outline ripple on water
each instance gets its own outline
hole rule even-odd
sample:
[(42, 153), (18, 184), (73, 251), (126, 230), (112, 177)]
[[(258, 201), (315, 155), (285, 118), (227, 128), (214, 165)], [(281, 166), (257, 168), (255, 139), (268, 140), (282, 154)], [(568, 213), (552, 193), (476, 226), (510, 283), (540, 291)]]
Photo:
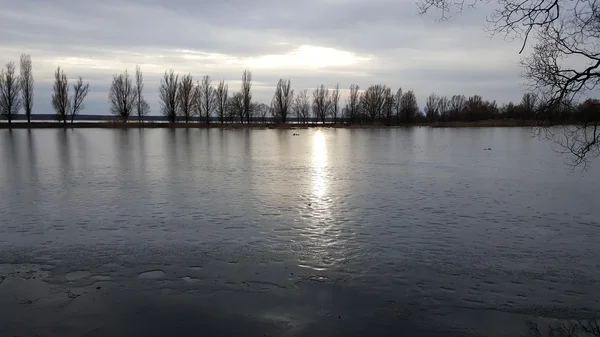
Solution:
[(65, 279), (68, 281), (74, 281), (82, 279), (88, 278), (93, 274), (89, 271), (76, 271), (68, 273), (65, 275)]
[(201, 280), (196, 278), (192, 278), (192, 277), (187, 276), (185, 277), (180, 278), (187, 283), (196, 283), (201, 282)]
[(158, 279), (164, 277), (165, 274), (164, 271), (160, 270), (153, 270), (151, 271), (147, 271), (139, 274), (138, 277), (138, 278), (143, 279)]
[(108, 281), (112, 280), (112, 277), (107, 275), (94, 275), (89, 278), (96, 281)]

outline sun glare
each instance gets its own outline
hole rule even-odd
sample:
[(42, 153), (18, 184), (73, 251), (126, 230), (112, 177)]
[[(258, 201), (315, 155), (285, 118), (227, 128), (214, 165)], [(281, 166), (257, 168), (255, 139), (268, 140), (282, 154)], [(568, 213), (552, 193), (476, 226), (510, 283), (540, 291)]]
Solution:
[(326, 169), (327, 167), (327, 152), (324, 134), (320, 131), (317, 131), (313, 138), (313, 185), (313, 190), (316, 196), (320, 198), (326, 194), (327, 190), (328, 181)]
[(286, 54), (273, 54), (252, 58), (248, 61), (248, 65), (255, 68), (297, 67), (304, 68), (317, 68), (353, 65), (371, 59), (368, 57), (360, 57), (351, 52), (338, 50), (331, 48), (304, 45)]

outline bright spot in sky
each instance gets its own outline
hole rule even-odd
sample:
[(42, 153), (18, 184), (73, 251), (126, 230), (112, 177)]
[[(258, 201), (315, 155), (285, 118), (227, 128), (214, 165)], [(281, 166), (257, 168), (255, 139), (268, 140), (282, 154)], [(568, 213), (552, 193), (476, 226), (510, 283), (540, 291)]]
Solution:
[(248, 66), (255, 68), (274, 68), (278, 67), (303, 68), (317, 68), (356, 65), (358, 63), (370, 60), (370, 57), (360, 57), (353, 53), (347, 51), (343, 51), (329, 48), (304, 45), (286, 54), (273, 54), (252, 58), (248, 60)]

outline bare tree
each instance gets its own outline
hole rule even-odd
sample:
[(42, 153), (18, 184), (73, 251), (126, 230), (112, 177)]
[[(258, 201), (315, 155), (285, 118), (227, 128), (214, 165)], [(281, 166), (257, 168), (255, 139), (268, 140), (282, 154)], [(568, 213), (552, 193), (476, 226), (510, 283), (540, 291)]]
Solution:
[(427, 97), (425, 104), (425, 112), (427, 120), (430, 122), (436, 121), (438, 117), (439, 113), (439, 102), (440, 98), (434, 93), (433, 93)]
[(19, 79), (15, 71), (15, 66), (14, 62), (9, 62), (2, 71), (0, 71), (0, 113), (7, 118), (10, 126), (14, 117), (19, 111), (21, 107), (20, 92), (21, 88)]
[(259, 117), (262, 123), (265, 123), (266, 117), (270, 114), (271, 110), (271, 108), (267, 105), (263, 103), (259, 103), (253, 108), (256, 116)]
[(136, 103), (137, 93), (136, 89), (134, 86), (133, 81), (127, 71), (123, 73), (113, 75), (113, 80), (109, 92), (110, 111), (116, 116), (120, 117), (125, 123), (134, 109)]
[(176, 97), (177, 97), (178, 114), (184, 118), (187, 124), (194, 113), (195, 96), (196, 92), (194, 86), (193, 78), (191, 74), (183, 75), (178, 85)]
[(337, 119), (339, 111), (339, 105), (340, 97), (339, 84), (335, 84), (337, 85), (332, 89), (332, 93), (330, 97), (331, 101), (330, 107), (331, 113), (332, 118), (333, 116), (333, 123), (335, 124), (337, 121)]
[(28, 122), (31, 122), (31, 116), (33, 105), (34, 92), (33, 91), (34, 87), (34, 83), (32, 65), (31, 56), (27, 54), (22, 54), (20, 58), (20, 88), (22, 96), (21, 100)]
[(319, 120), (324, 124), (328, 113), (330, 108), (331, 101), (329, 97), (329, 91), (322, 83), (321, 86), (317, 88), (313, 91), (313, 110), (315, 117)]
[(216, 90), (214, 91), (217, 114), (221, 123), (224, 123), (224, 119), (227, 107), (228, 97), (228, 86), (222, 79), (218, 84)]
[(71, 100), (71, 123), (73, 123), (75, 115), (79, 114), (84, 108), (84, 100), (88, 93), (89, 89), (89, 83), (84, 84), (82, 77), (78, 77), (77, 82), (73, 86), (73, 96)]
[(252, 79), (252, 75), (250, 71), (246, 69), (243, 73), (242, 80), (242, 86), (241, 90), (243, 97), (243, 112), (246, 117), (248, 123), (250, 122), (251, 106), (252, 92), (251, 94)]
[(177, 118), (178, 105), (177, 94), (178, 84), (179, 80), (179, 76), (174, 74), (174, 72), (171, 68), (171, 70), (165, 72), (163, 79), (161, 79), (159, 90), (159, 95), (160, 103), (163, 115), (167, 117), (167, 120), (171, 123), (176, 122)]
[(394, 105), (394, 96), (392, 93), (391, 88), (386, 88), (384, 94), (385, 99), (384, 97), (383, 115), (385, 116), (387, 125), (391, 125), (392, 115), (393, 117)]
[(279, 79), (272, 101), (272, 106), (274, 110), (275, 117), (280, 121), (285, 124), (287, 122), (288, 114), (292, 107), (294, 93), (291, 88), (291, 84), (290, 80)]
[(402, 90), (403, 89), (399, 88), (396, 93), (394, 97), (394, 100), (393, 111), (396, 117), (396, 124), (400, 124), (401, 118), (401, 102), (403, 94)]
[(306, 125), (310, 112), (310, 100), (306, 89), (299, 92), (296, 96), (294, 100), (293, 108), (294, 114), (298, 121)]
[(360, 107), (360, 103), (359, 86), (354, 84), (350, 85), (350, 91), (346, 106), (346, 111), (349, 119), (349, 123), (355, 123), (358, 116)]
[[(584, 1), (554, 0), (496, 0), (498, 5), (488, 17), (488, 30), (494, 35), (499, 35), (511, 39), (518, 39), (522, 42), (519, 53), (523, 53), (530, 40), (534, 41), (531, 53), (522, 59), (523, 77), (529, 81), (532, 92), (537, 95), (539, 102), (536, 115), (542, 127), (559, 123), (556, 112), (596, 87), (600, 80), (600, 36), (599, 27), (600, 7), (596, 0)], [(565, 127), (562, 134), (558, 134), (553, 130), (541, 130), (540, 135), (545, 135), (563, 148), (565, 152), (574, 155), (574, 165), (584, 164), (589, 156), (596, 156), (600, 154), (600, 140), (599, 119), (574, 128), (570, 126)], [(423, 14), (433, 9), (440, 11), (442, 20), (448, 18), (454, 10), (462, 11), (465, 0), (421, 0), (419, 6)], [(478, 0), (473, 0), (466, 4), (473, 6), (477, 4)]]
[(228, 103), (230, 112), (231, 112), (231, 116), (239, 116), (240, 119), (243, 124), (244, 116), (244, 94), (241, 92), (236, 92), (235, 94), (231, 96)]
[(69, 91), (68, 80), (66, 75), (63, 70), (61, 70), (59, 65), (55, 73), (55, 79), (53, 88), (52, 101), (52, 105), (55, 112), (58, 120), (62, 120), (65, 125), (67, 122), (67, 116), (70, 110), (71, 103), (69, 97)]
[(140, 66), (136, 66), (136, 75), (135, 73), (136, 81), (136, 110), (138, 118), (138, 122), (143, 122), (143, 117), (150, 112), (150, 107), (146, 100), (144, 99), (143, 94), (144, 83), (143, 82), (143, 75), (141, 71)]
[(463, 95), (453, 95), (449, 102), (449, 119), (454, 120), (456, 120), (460, 118), (465, 108), (466, 104), (466, 97)]
[(522, 100), (520, 106), (521, 114), (520, 118), (523, 120), (529, 120), (533, 118), (536, 112), (537, 104), (537, 97), (535, 94), (531, 93), (525, 93), (522, 98)]
[(385, 85), (381, 85), (372, 85), (365, 91), (361, 97), (361, 105), (363, 109), (367, 114), (369, 118), (372, 123), (376, 121), (376, 119), (381, 117), (384, 107), (386, 99), (386, 94), (388, 89)]
[(448, 121), (449, 113), (449, 99), (445, 96), (441, 96), (443, 97), (439, 97), (438, 106), (438, 110), (439, 116), (442, 122), (444, 122)]
[(413, 123), (419, 111), (416, 96), (411, 89), (402, 95), (400, 106), (401, 114), (402, 118), (405, 123)]
[(215, 108), (215, 92), (210, 76), (205, 75), (199, 85), (201, 113), (201, 116), (204, 116), (205, 122), (207, 124), (209, 124), (211, 115)]

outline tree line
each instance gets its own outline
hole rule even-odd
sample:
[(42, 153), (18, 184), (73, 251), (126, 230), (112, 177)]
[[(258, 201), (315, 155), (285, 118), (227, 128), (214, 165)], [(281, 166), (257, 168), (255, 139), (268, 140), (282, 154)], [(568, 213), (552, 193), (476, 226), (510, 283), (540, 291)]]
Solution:
[[(341, 102), (339, 84), (330, 89), (322, 85), (310, 92), (306, 89), (294, 92), (289, 79), (280, 79), (277, 84), (270, 105), (253, 102), (252, 97), (252, 73), (247, 69), (243, 71), (240, 90), (230, 93), (228, 84), (223, 80), (214, 85), (210, 76), (206, 75), (196, 82), (190, 73), (181, 76), (172, 70), (166, 71), (159, 84), (159, 99), (161, 112), (170, 123), (195, 121), (209, 123), (216, 118), (220, 123), (233, 122), (246, 123), (269, 120), (278, 123), (331, 123), (399, 125), (421, 122), (431, 122), (440, 123), (458, 121), (470, 122), (494, 119), (516, 119), (530, 122), (538, 117), (538, 108), (542, 102), (535, 94), (526, 93), (518, 104), (509, 103), (499, 107), (495, 101), (488, 101), (477, 95), (468, 97), (458, 94), (450, 97), (431, 94), (427, 98), (422, 112), (419, 108), (414, 91), (399, 89), (395, 90), (383, 84), (372, 85), (363, 90), (353, 83), (350, 87), (345, 102)], [(0, 113), (11, 123), (15, 115), (24, 110), (28, 123), (32, 119), (34, 83), (31, 56), (23, 53), (20, 60), (20, 74), (16, 74), (15, 62), (9, 62), (0, 72)], [(109, 90), (108, 99), (110, 112), (124, 122), (136, 117), (140, 123), (150, 111), (150, 107), (143, 94), (144, 82), (141, 68), (137, 66), (133, 77), (126, 71), (114, 75)], [(90, 88), (80, 76), (73, 85), (71, 94), (66, 74), (59, 66), (54, 75), (54, 83), (51, 101), (57, 120), (66, 123), (73, 120), (84, 108), (84, 100)], [(585, 122), (598, 117), (600, 101), (596, 99), (588, 99), (581, 103), (562, 104), (543, 117), (562, 122)]]

